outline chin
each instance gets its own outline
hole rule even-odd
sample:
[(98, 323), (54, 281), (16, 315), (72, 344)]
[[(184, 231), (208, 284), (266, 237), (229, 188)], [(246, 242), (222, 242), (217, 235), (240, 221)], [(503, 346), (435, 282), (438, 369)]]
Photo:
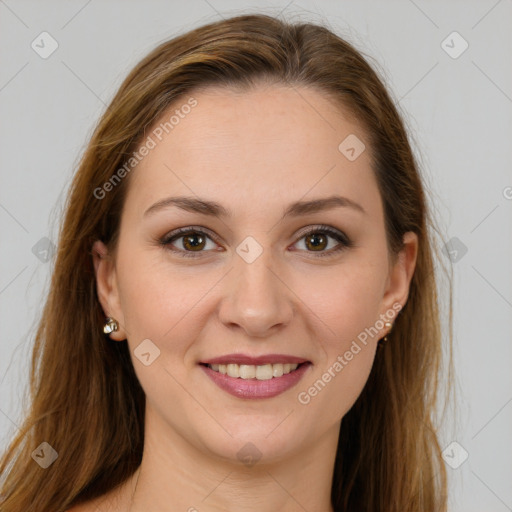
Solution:
[(212, 439), (210, 430), (208, 439), (203, 440), (208, 450), (227, 462), (236, 462), (251, 466), (256, 463), (263, 464), (270, 464), (291, 456), (295, 451), (299, 453), (302, 440), (298, 432), (292, 433), (289, 428), (279, 425), (286, 416), (282, 418), (274, 418), (268, 422), (268, 426), (256, 426), (249, 420), (245, 422), (238, 422), (237, 427), (228, 429), (231, 435), (226, 434)]

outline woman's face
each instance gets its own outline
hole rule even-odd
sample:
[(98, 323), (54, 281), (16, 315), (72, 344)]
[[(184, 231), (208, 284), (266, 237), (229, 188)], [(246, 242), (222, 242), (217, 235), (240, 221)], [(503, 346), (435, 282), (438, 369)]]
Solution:
[[(98, 292), (105, 313), (119, 320), (120, 330), (110, 335), (113, 340), (127, 339), (135, 371), (147, 396), (147, 420), (160, 439), (184, 439), (187, 445), (215, 457), (241, 461), (255, 458), (270, 461), (295, 454), (330, 435), (337, 436), (341, 419), (358, 398), (369, 376), (379, 339), (388, 331), (383, 322), (395, 320), (398, 309), (406, 302), (417, 251), (417, 238), (411, 233), (405, 237), (406, 246), (395, 263), (388, 258), (382, 200), (370, 164), (370, 148), (362, 129), (348, 120), (318, 90), (273, 85), (242, 93), (222, 88), (208, 88), (191, 95), (198, 103), (186, 109), (188, 97), (176, 103), (162, 121), (175, 117), (166, 130), (156, 124), (149, 134), (154, 143), (129, 177), (130, 184), (121, 219), (120, 236), (114, 265), (95, 256)], [(232, 365), (209, 368), (203, 363), (214, 360)], [(277, 376), (292, 368), (286, 364), (306, 362), (287, 375)], [(97, 242), (94, 250), (105, 254), (104, 244)], [(239, 372), (248, 379), (232, 376)]]

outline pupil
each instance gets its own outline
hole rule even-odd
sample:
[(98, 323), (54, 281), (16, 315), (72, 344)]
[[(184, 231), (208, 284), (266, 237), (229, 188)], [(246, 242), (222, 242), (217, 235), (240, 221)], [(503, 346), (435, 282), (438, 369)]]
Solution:
[[(185, 245), (186, 247), (189, 245), (193, 247), (200, 247), (203, 242), (201, 235), (190, 235), (185, 238)], [(196, 239), (200, 239), (200, 241), (195, 243), (190, 241)]]
[(325, 237), (322, 235), (314, 234), (310, 236), (309, 241), (311, 244), (312, 242), (313, 247), (317, 248), (321, 246), (323, 241), (324, 243), (325, 241)]

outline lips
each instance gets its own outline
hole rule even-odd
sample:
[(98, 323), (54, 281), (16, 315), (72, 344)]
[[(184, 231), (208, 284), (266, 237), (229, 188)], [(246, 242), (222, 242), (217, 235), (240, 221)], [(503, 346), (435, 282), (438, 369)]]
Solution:
[[(238, 398), (245, 399), (262, 399), (271, 398), (281, 394), (295, 386), (311, 368), (311, 363), (306, 362), (298, 365), (296, 369), (276, 377), (265, 374), (259, 375), (256, 373), (254, 378), (232, 377), (230, 375), (221, 373), (212, 369), (210, 365), (204, 364), (199, 365), (209, 379), (221, 389), (226, 392)], [(256, 368), (257, 373), (259, 368), (263, 368), (268, 365), (253, 366), (247, 365), (245, 371)], [(285, 366), (278, 363), (274, 366)], [(245, 367), (241, 364), (240, 369)]]
[(267, 354), (259, 356), (251, 356), (243, 354), (229, 354), (220, 357), (204, 360), (200, 364), (206, 375), (219, 387), (228, 393), (238, 398), (251, 399), (271, 398), (280, 394), (295, 386), (313, 364), (305, 358), (282, 354)]

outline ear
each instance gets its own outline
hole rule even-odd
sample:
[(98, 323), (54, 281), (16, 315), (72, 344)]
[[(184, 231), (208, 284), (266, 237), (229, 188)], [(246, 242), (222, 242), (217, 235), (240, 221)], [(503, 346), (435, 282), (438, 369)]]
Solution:
[(384, 310), (380, 313), (385, 314), (386, 311), (396, 311), (396, 305), (400, 304), (400, 309), (404, 307), (408, 299), (411, 280), (415, 269), (418, 251), (418, 238), (416, 233), (412, 232), (406, 232), (403, 237), (404, 246), (398, 254), (396, 259), (390, 268), (386, 289), (383, 298), (383, 304)]
[(94, 242), (92, 249), (92, 254), (96, 280), (97, 294), (105, 316), (114, 318), (119, 323), (119, 329), (109, 334), (110, 338), (117, 341), (122, 341), (127, 338), (124, 326), (124, 318), (121, 307), (119, 297), (115, 265), (112, 256), (108, 253), (108, 249), (102, 241), (98, 240)]

